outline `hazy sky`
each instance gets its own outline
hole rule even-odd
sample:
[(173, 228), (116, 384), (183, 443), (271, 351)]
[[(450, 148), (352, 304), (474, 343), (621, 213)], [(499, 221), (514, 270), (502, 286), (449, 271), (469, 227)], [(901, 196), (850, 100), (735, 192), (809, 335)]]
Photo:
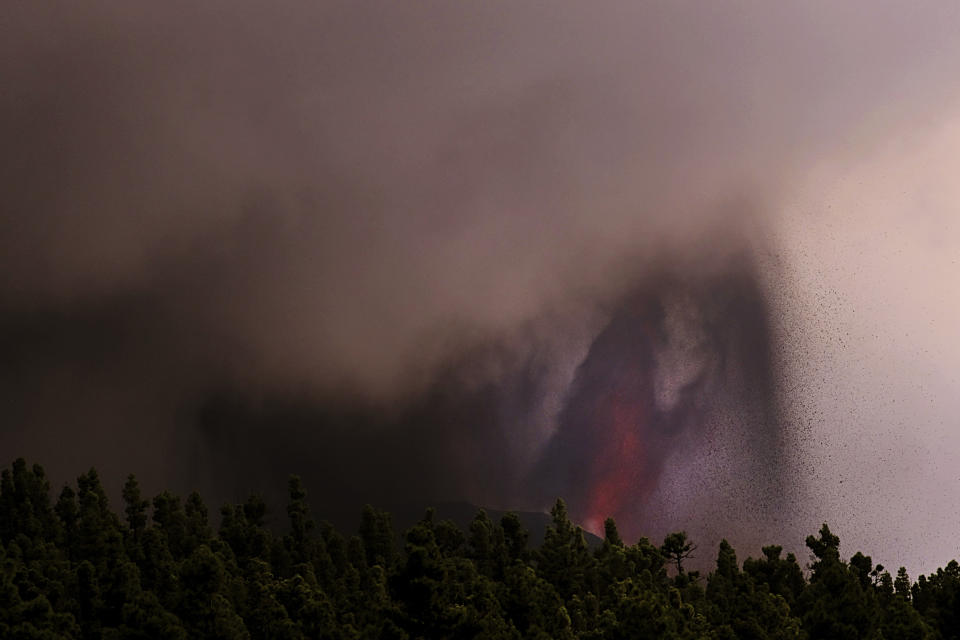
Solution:
[[(212, 394), (238, 393), (254, 404), (276, 393), (388, 414), (408, 404), (433, 408), (437, 381), (454, 361), (464, 389), (536, 379), (532, 389), (498, 401), (497, 428), (526, 416), (496, 449), (527, 471), (552, 436), (578, 366), (628, 294), (656, 273), (684, 274), (692, 284), (665, 307), (711, 318), (698, 293), (736, 256), (747, 255), (768, 303), (778, 388), (792, 460), (788, 539), (798, 541), (828, 519), (849, 554), (859, 547), (887, 565), (929, 570), (960, 554), (960, 384), (955, 373), (960, 362), (960, 186), (960, 6), (950, 2), (656, 2), (231, 3), (19, 3), (0, 22), (0, 173), (6, 198), (0, 213), (0, 398), (4, 415), (0, 452), (39, 459), (61, 480), (97, 463), (110, 479), (135, 469), (151, 487), (194, 483), (197, 415)], [(739, 453), (713, 457), (711, 442), (675, 448), (650, 503), (695, 520), (697, 505), (750, 501), (741, 489), (724, 491)], [(689, 381), (712, 366), (683, 364), (701, 340), (695, 330), (658, 362), (658, 375)], [(719, 430), (724, 452), (737, 450), (737, 430)], [(751, 422), (726, 405), (717, 423)]]

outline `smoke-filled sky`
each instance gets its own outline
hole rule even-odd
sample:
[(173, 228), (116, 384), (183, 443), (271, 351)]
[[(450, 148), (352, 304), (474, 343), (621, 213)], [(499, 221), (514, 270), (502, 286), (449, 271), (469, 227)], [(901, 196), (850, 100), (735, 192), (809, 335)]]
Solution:
[(0, 222), (0, 454), (39, 460), (61, 482), (95, 463), (114, 485), (134, 470), (149, 489), (200, 487), (219, 500), (301, 473), (322, 510), (345, 512), (365, 501), (467, 500), (496, 507), (542, 509), (561, 493), (587, 527), (609, 512), (634, 536), (684, 528), (713, 545), (721, 534), (748, 546), (780, 541), (796, 547), (825, 520), (840, 534), (845, 554), (860, 548), (884, 563), (928, 571), (960, 554), (960, 381), (960, 265), (960, 7), (950, 2), (643, 3), (425, 2), (17, 3), (0, 20), (0, 170), (4, 196)]

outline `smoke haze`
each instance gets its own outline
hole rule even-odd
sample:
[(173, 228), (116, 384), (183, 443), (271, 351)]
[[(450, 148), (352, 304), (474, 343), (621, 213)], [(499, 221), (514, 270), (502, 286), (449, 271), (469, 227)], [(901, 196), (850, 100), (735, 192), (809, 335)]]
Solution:
[[(35, 1), (9, 8), (0, 35), (0, 170), (6, 198), (0, 214), (1, 451), (37, 459), (63, 480), (94, 463), (109, 480), (134, 470), (149, 489), (202, 487), (213, 500), (234, 498), (298, 471), (330, 514), (356, 509), (362, 500), (464, 499), (505, 508), (542, 508), (561, 493), (583, 523), (608, 510), (637, 535), (684, 527), (707, 538), (734, 530), (748, 544), (806, 535), (826, 519), (846, 539), (879, 557), (897, 553), (910, 520), (884, 514), (884, 504), (914, 505), (923, 485), (950, 486), (955, 442), (956, 352), (956, 187), (960, 10), (949, 3), (631, 3), (338, 3), (173, 2), (147, 7), (107, 1), (73, 7)], [(958, 494), (946, 489), (916, 515), (938, 533), (936, 553), (952, 553)], [(942, 564), (932, 547), (898, 562)]]

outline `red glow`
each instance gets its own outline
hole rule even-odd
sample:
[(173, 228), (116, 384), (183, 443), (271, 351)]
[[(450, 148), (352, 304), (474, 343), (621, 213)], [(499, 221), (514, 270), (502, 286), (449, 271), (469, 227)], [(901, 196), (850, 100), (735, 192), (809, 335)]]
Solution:
[(606, 391), (595, 406), (595, 414), (592, 421), (593, 437), (598, 445), (590, 462), (589, 478), (593, 479), (587, 496), (586, 513), (587, 526), (602, 536), (604, 519), (612, 516), (625, 531), (632, 531), (638, 524), (639, 506), (643, 504), (655, 487), (658, 479), (657, 460), (650, 454), (658, 449), (652, 428), (654, 405), (651, 361), (648, 350), (656, 338), (648, 319), (640, 316), (631, 328), (635, 357), (619, 361), (606, 383)]
[(586, 524), (597, 533), (602, 535), (603, 522), (608, 516), (620, 520), (630, 513), (630, 505), (643, 501), (653, 488), (650, 475), (643, 472), (647, 467), (646, 448), (642, 438), (644, 428), (649, 422), (649, 408), (642, 398), (633, 397), (625, 390), (619, 390), (612, 393), (608, 398), (602, 415), (597, 417), (596, 426), (601, 442), (592, 461), (590, 477), (594, 479), (588, 496)]
[(597, 339), (579, 372), (578, 387), (562, 426), (568, 436), (567, 447), (577, 447), (574, 455), (579, 454), (579, 467), (569, 469), (578, 490), (572, 512), (587, 530), (602, 536), (605, 518), (614, 517), (623, 535), (632, 536), (642, 531), (644, 507), (657, 485), (662, 467), (662, 456), (666, 442), (660, 431), (661, 418), (658, 414), (654, 394), (656, 360), (653, 354), (658, 340), (658, 315), (649, 311), (648, 301), (638, 300), (633, 313), (620, 316)]

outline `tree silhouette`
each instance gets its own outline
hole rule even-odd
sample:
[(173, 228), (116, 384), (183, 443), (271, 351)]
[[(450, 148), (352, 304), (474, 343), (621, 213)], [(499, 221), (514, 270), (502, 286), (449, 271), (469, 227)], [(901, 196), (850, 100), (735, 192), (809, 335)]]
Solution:
[[(714, 569), (703, 580), (686, 566), (696, 548), (683, 531), (669, 534), (659, 548), (644, 537), (628, 547), (611, 518), (605, 522), (604, 540), (591, 550), (560, 499), (554, 505), (542, 544), (528, 548), (528, 535), (518, 514), (506, 514), (496, 524), (481, 509), (465, 531), (429, 510), (421, 521), (403, 533), (399, 549), (389, 513), (363, 507), (357, 534), (346, 537), (328, 523), (313, 521), (300, 478), (290, 477), (284, 531), (266, 527), (268, 507), (259, 496), (222, 508), (219, 530), (214, 535), (203, 500), (194, 492), (184, 500), (167, 490), (146, 501), (133, 475), (122, 485), (123, 521), (112, 512), (97, 471), (92, 469), (61, 490), (53, 507), (44, 470), (19, 459), (0, 473), (0, 638), (173, 638), (276, 638), (281, 639), (412, 638), (563, 639), (706, 638), (818, 639), (822, 638), (947, 639), (960, 637), (960, 564), (954, 561), (913, 583), (903, 567), (893, 576), (861, 551), (843, 561), (839, 539), (826, 524), (806, 541), (812, 556), (808, 580), (794, 557), (775, 545), (763, 547), (762, 556), (739, 563), (734, 547), (721, 540)], [(668, 578), (666, 564), (675, 567), (676, 575)]]
[(672, 561), (676, 567), (678, 575), (683, 575), (683, 569), (682, 562), (687, 559), (693, 557), (693, 552), (697, 549), (696, 545), (689, 541), (685, 530), (667, 535), (661, 547), (661, 551), (665, 557)]

